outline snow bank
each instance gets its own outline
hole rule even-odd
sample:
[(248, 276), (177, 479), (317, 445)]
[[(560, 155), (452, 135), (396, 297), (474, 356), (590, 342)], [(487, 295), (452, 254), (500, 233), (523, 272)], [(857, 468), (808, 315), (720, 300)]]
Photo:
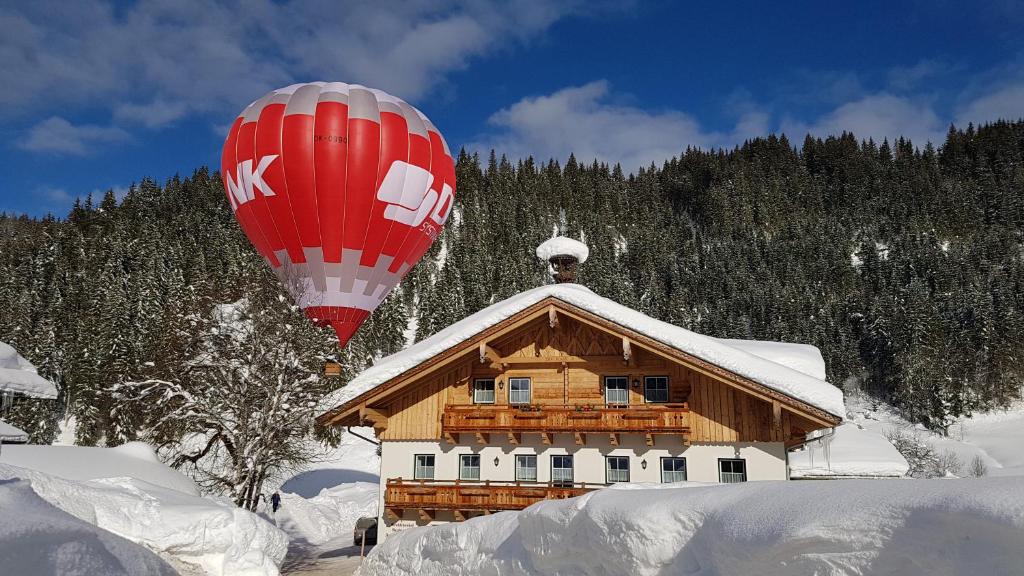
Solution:
[(698, 334), (653, 318), (595, 294), (585, 287), (575, 284), (555, 284), (528, 290), (484, 309), (444, 329), (401, 352), (384, 358), (327, 398), (327, 405), (338, 406), (439, 354), (452, 348), (547, 297), (553, 297), (588, 311), (612, 322), (752, 380), (758, 383), (840, 417), (845, 414), (842, 391), (824, 380), (755, 354), (722, 340)]
[[(58, 508), (84, 521), (179, 561), (199, 565), (209, 575), (276, 576), (287, 547), (287, 538), (285, 534), (259, 517), (228, 502), (197, 496), (190, 481), (169, 481), (169, 475), (178, 473), (165, 467), (163, 473), (157, 474), (141, 465), (164, 466), (132, 456), (102, 457), (104, 449), (32, 446), (5, 448), (0, 466), (0, 479), (18, 478), (29, 481), (34, 492)], [(138, 461), (129, 470), (147, 472), (148, 480), (126, 477), (102, 477), (99, 468), (103, 462), (115, 462), (115, 469), (108, 476), (127, 471), (122, 465), (127, 457)], [(30, 460), (35, 470), (7, 464), (9, 453), (23, 448), (37, 449), (21, 460)], [(59, 477), (48, 470), (72, 470), (75, 462), (86, 463), (91, 460), (86, 455), (96, 458), (92, 465), (84, 465), (76, 480)], [(191, 489), (180, 491), (168, 485), (180, 485)], [(127, 452), (141, 452), (139, 446), (132, 446)]]
[(835, 428), (834, 434), (823, 436), (820, 440), (807, 444), (803, 450), (790, 453), (789, 459), (791, 478), (861, 477), (904, 477), (910, 468), (906, 460), (892, 444), (878, 432), (862, 428), (854, 423), (845, 423)]
[(172, 576), (177, 574), (169, 565), (149, 550), (68, 514), (40, 498), (25, 481), (0, 481), (0, 559), (0, 566), (5, 574), (24, 576), (93, 576), (99, 574), (107, 576)]
[(55, 385), (48, 380), (38, 375), (35, 366), (23, 357), (12, 347), (6, 343), (0, 342), (0, 390), (24, 394), (32, 397), (52, 399), (57, 397), (57, 390)]
[(0, 454), (0, 463), (38, 471), (70, 480), (80, 481), (106, 478), (129, 477), (162, 487), (197, 496), (201, 493), (192, 480), (160, 462), (151, 446), (140, 442), (132, 442), (113, 448), (68, 446), (23, 445), (5, 446)]
[(351, 535), (358, 519), (365, 516), (376, 517), (379, 491), (379, 485), (374, 483), (356, 482), (322, 490), (321, 494), (307, 499), (292, 493), (282, 493), (282, 505), (275, 517), (278, 526), (286, 532), (292, 540), (299, 540), (317, 546), (346, 535)]
[(580, 264), (585, 262), (589, 255), (589, 248), (583, 243), (574, 239), (565, 237), (558, 236), (545, 241), (536, 248), (536, 254), (539, 259), (546, 261), (555, 256), (571, 256), (576, 258)]
[[(346, 431), (336, 448), (330, 450), (308, 469), (292, 477), (281, 485), (282, 507), (274, 517), (278, 526), (286, 532), (292, 540), (318, 545), (346, 536), (351, 537), (356, 520), (365, 516), (377, 516), (380, 459), (376, 452), (376, 446)], [(354, 431), (368, 438), (374, 438), (373, 428), (357, 426)]]
[(641, 576), (668, 574), (757, 574), (765, 576), (803, 574), (1019, 574), (1024, 561), (1024, 478), (990, 478), (974, 480), (852, 480), (841, 482), (763, 482), (710, 486), (651, 485), (601, 490), (579, 498), (541, 502), (525, 510), (475, 518), (462, 523), (407, 529), (388, 538), (373, 550), (361, 567), (361, 576), (442, 575), (496, 575), (500, 574), (602, 576), (622, 574)]

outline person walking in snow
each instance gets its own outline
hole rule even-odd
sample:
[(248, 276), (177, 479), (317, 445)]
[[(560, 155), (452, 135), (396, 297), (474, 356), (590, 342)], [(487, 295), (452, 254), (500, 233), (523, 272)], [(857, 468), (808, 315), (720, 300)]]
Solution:
[(274, 514), (280, 508), (281, 499), (280, 494), (275, 491), (271, 496), (270, 501), (271, 499), (272, 510)]

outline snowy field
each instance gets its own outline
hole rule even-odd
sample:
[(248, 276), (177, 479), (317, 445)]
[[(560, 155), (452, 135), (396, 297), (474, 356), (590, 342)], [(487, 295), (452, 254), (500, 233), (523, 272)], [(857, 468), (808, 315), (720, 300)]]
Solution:
[[(990, 478), (955, 480), (846, 480), (839, 482), (767, 482), (738, 485), (621, 485), (571, 500), (543, 502), (524, 511), (497, 514), (457, 524), (404, 530), (374, 549), (362, 568), (361, 575), (450, 574), (598, 575), (637, 574), (1024, 574), (1024, 435), (1024, 405), (966, 419), (944, 437), (908, 424), (886, 405), (855, 397), (848, 401), (848, 421), (831, 437), (827, 461), (820, 446), (791, 455), (794, 475), (901, 476), (907, 465), (883, 436), (889, 429), (906, 429), (938, 450), (954, 453), (966, 466), (976, 455), (986, 463)], [(272, 576), (278, 574), (287, 549), (294, 566), (315, 566), (318, 558), (349, 544), (356, 518), (377, 515), (379, 458), (374, 445), (346, 432), (337, 448), (325, 450), (318, 461), (281, 483), (282, 509), (255, 515), (215, 498), (203, 498), (191, 480), (160, 463), (148, 445), (133, 443), (116, 448), (5, 446), (0, 458), (0, 567), (15, 567), (18, 574), (152, 574)], [(3, 555), (3, 551), (30, 549), (34, 554)], [(355, 429), (372, 439), (372, 428)]]
[(437, 575), (458, 576), (504, 574), (606, 576), (628, 574), (636, 576), (746, 574), (773, 575), (822, 574), (1020, 574), (1024, 566), (1024, 477), (954, 480), (850, 480), (839, 482), (755, 482), (731, 485), (622, 485), (567, 500), (541, 502), (521, 512), (507, 512), (438, 527), (412, 528), (391, 536), (371, 553), (361, 569), (361, 576)]
[(950, 427), (948, 437), (930, 431), (919, 425), (913, 425), (900, 417), (894, 408), (884, 403), (873, 402), (866, 397), (847, 397), (847, 421), (854, 423), (865, 430), (880, 435), (894, 429), (905, 429), (929, 444), (939, 453), (949, 452), (957, 458), (964, 468), (957, 476), (968, 476), (968, 469), (976, 456), (986, 465), (988, 476), (1024, 476), (1024, 402), (1019, 402), (1007, 410), (999, 410), (980, 414), (964, 419)]

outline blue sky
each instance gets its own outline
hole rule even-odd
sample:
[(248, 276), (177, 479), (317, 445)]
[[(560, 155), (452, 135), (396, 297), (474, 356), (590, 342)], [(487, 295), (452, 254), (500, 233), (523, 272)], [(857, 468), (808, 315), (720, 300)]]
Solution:
[(731, 146), (753, 136), (783, 131), (799, 144), (805, 133), (824, 135), (845, 130), (876, 139), (906, 135), (919, 144), (940, 141), (949, 124), (1024, 117), (1024, 3), (1012, 1), (804, 2), (521, 2), (270, 0), (15, 1), (0, 0), (0, 76), (7, 84), (0, 93), (0, 212), (65, 215), (76, 197), (112, 189), (119, 193), (146, 175), (161, 180), (206, 164), (216, 169), (225, 129), (244, 106), (268, 90), (297, 81), (338, 80), (381, 88), (408, 100), (428, 114), (453, 146), (485, 151), (493, 147), (512, 156), (599, 158), (632, 169), (676, 155), (687, 146)]

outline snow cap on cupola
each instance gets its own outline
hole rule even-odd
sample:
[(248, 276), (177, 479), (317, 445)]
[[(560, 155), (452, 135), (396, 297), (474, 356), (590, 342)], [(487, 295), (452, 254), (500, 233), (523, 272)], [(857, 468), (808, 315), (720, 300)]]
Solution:
[(589, 248), (583, 243), (569, 237), (557, 236), (544, 242), (537, 247), (536, 252), (537, 257), (543, 260), (547, 260), (550, 264), (549, 271), (556, 283), (575, 283), (579, 264), (584, 263), (589, 255)]

